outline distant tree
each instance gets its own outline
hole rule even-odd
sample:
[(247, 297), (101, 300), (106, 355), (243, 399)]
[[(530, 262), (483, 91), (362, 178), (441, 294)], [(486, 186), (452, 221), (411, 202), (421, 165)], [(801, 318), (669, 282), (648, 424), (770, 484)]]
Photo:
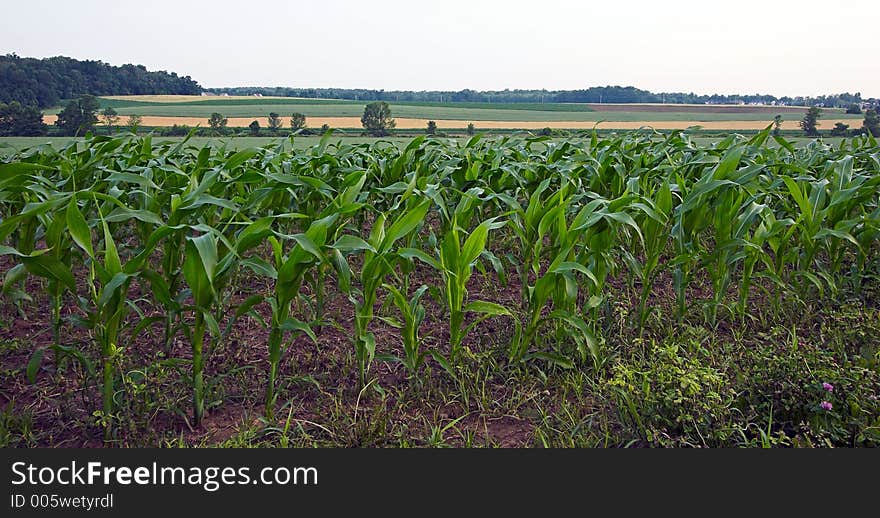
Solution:
[(860, 114), (862, 113), (861, 108), (859, 104), (852, 104), (847, 107), (845, 114)]
[(0, 136), (35, 136), (44, 135), (47, 130), (47, 126), (43, 123), (42, 114), (36, 106), (26, 106), (14, 101), (8, 104), (0, 103)]
[(98, 121), (96, 114), (99, 107), (99, 103), (95, 97), (91, 95), (84, 95), (79, 98), (70, 101), (58, 115), (55, 123), (65, 134), (73, 136), (80, 135), (92, 130)]
[(389, 130), (394, 128), (396, 125), (395, 121), (391, 118), (391, 111), (387, 102), (381, 101), (377, 101), (366, 105), (361, 119), (362, 125), (372, 136), (384, 136), (389, 134)]
[(830, 132), (830, 136), (842, 136), (844, 137), (848, 135), (849, 131), (849, 125), (839, 122), (837, 122)]
[(539, 133), (539, 135), (544, 136), (550, 136), (553, 134), (553, 130), (549, 127), (544, 127), (546, 128), (541, 129)]
[(774, 121), (773, 123), (774, 127), (773, 132), (774, 135), (780, 135), (781, 131), (782, 117), (779, 113), (774, 117)]
[(214, 111), (210, 116), (208, 120), (208, 123), (210, 127), (215, 134), (221, 134), (225, 133), (228, 122), (228, 119), (221, 114)]
[(163, 136), (184, 136), (188, 134), (191, 128), (187, 125), (179, 125), (175, 124), (169, 128), (164, 128), (159, 132)]
[(437, 130), (437, 125), (435, 121), (431, 120), (427, 122), (426, 133), (430, 135), (435, 135)]
[(282, 120), (278, 114), (274, 112), (270, 112), (267, 120), (268, 122), (268, 128), (274, 135), (278, 130), (282, 128), (283, 124)]
[(306, 117), (301, 113), (292, 113), (290, 121), (290, 126), (292, 131), (296, 131), (301, 130), (306, 128)]
[(821, 116), (821, 110), (817, 107), (811, 106), (799, 124), (807, 136), (818, 136), (819, 132), (817, 128), (817, 124), (818, 120)]
[(249, 128), (249, 132), (251, 136), (259, 136), (260, 134), (260, 126), (258, 122), (259, 121), (254, 120), (248, 127)]
[(132, 133), (137, 133), (139, 128), (142, 123), (142, 116), (134, 114), (129, 116), (127, 121), (127, 125), (129, 129)]
[(325, 123), (321, 126), (321, 130), (320, 130), (322, 134), (326, 134), (331, 129), (329, 125)]
[(112, 132), (113, 125), (115, 125), (119, 120), (118, 114), (114, 108), (109, 106), (101, 112), (101, 118), (107, 127), (108, 135)]
[(877, 109), (867, 109), (864, 114), (863, 127), (865, 131), (869, 131), (872, 135), (876, 137), (880, 137), (880, 116)]
[(467, 126), (467, 130), (466, 131), (468, 135), (474, 135), (475, 133), (475, 127), (473, 123), (469, 123)]

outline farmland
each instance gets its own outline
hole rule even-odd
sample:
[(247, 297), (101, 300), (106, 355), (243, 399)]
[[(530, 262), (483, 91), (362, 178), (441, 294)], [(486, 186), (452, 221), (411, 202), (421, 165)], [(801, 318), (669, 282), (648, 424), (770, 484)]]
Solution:
[(768, 130), (699, 142), (683, 132), (638, 131), (565, 140), (523, 136), (387, 141), (306, 140), (307, 148), (270, 144), (251, 147), (204, 141), (110, 136), (0, 152), (0, 355), (2, 362), (0, 445), (25, 446), (880, 446), (880, 260), (880, 147), (871, 136), (793, 144)]
[[(435, 120), (440, 128), (465, 128), (470, 121), (484, 129), (590, 128), (597, 123), (605, 129), (637, 129), (643, 125), (660, 129), (683, 129), (696, 124), (715, 130), (760, 130), (770, 123), (776, 114), (784, 116), (783, 129), (795, 130), (806, 108), (790, 107), (715, 105), (657, 105), (643, 104), (623, 105), (550, 103), (546, 104), (526, 103), (440, 103), (390, 102), (392, 111), (400, 129), (423, 129), (428, 120)], [(360, 118), (364, 109), (365, 102), (324, 99), (173, 96), (122, 96), (101, 99), (102, 106), (111, 106), (123, 117), (134, 114), (143, 116), (146, 126), (170, 126), (174, 124), (205, 125), (208, 117), (216, 112), (228, 117), (230, 127), (246, 127), (255, 119), (262, 122), (272, 112), (277, 113), (286, 121), (294, 111), (304, 114), (313, 129), (325, 124), (335, 128), (360, 128)], [(829, 129), (839, 120), (858, 128), (861, 116), (845, 114), (842, 109), (828, 109), (820, 120), (819, 129)], [(51, 124), (60, 108), (46, 110), (46, 122)]]

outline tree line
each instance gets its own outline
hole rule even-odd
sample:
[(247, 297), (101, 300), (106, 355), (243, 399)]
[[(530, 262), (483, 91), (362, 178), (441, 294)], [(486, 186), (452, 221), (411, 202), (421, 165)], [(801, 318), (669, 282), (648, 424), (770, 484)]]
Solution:
[(42, 108), (57, 106), (62, 100), (73, 99), (85, 94), (98, 96), (109, 95), (144, 95), (167, 94), (198, 95), (202, 90), (201, 86), (188, 76), (178, 76), (175, 72), (149, 71), (142, 65), (127, 64), (120, 66), (114, 66), (100, 61), (80, 60), (61, 56), (42, 59), (20, 57), (15, 54), (0, 55), (0, 102), (7, 104), (16, 102), (24, 106), (36, 106)]
[[(845, 93), (812, 97), (797, 96), (793, 97), (758, 94), (748, 95), (703, 95), (682, 92), (656, 93), (629, 86), (605, 86), (574, 90), (524, 90), (478, 91), (467, 89), (456, 91), (421, 91), (321, 88), (261, 87), (205, 88), (208, 93), (251, 96), (257, 94), (269, 96), (398, 102), (435, 102), (439, 103), (456, 102), (520, 103), (610, 103), (727, 104), (751, 103), (849, 108), (871, 100), (862, 98), (860, 93)], [(880, 105), (880, 101), (874, 100), (874, 104)]]

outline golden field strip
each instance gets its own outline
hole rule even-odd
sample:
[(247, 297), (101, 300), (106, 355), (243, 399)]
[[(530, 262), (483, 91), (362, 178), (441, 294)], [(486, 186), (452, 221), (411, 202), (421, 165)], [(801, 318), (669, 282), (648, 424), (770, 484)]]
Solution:
[[(765, 128), (772, 121), (659, 121), (646, 120), (642, 121), (604, 121), (597, 124), (599, 129), (636, 129), (647, 126), (657, 129), (685, 129), (696, 125), (707, 130), (757, 130)], [(547, 127), (555, 129), (590, 129), (597, 123), (591, 121), (498, 121), (436, 120), (437, 127), (443, 129), (457, 129), (466, 128), (469, 123), (473, 123), (477, 129), (541, 129)], [(162, 127), (180, 125), (208, 127), (207, 119), (195, 117), (159, 116), (143, 116), (141, 124), (145, 126)], [(362, 128), (360, 117), (308, 117), (307, 123), (310, 128), (317, 128), (325, 124), (333, 128)], [(424, 129), (429, 119), (413, 118), (395, 118), (397, 129)], [(242, 117), (235, 118), (229, 117), (227, 126), (239, 128), (246, 127), (256, 119), (264, 129), (267, 124), (266, 118)], [(860, 127), (860, 121), (856, 119), (820, 119), (818, 125), (819, 129), (831, 130), (837, 122), (849, 124), (851, 128)], [(782, 130), (799, 130), (799, 121), (786, 120), (782, 124)], [(55, 115), (44, 115), (44, 123), (53, 124), (57, 118)], [(121, 117), (116, 125), (124, 125), (127, 117)], [(286, 125), (288, 119), (283, 119)]]

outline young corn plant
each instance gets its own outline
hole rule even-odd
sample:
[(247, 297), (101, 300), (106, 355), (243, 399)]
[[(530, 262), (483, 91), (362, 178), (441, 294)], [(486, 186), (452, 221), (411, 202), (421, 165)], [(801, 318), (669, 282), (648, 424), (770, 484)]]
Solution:
[(141, 261), (136, 257), (123, 265), (113, 236), (99, 206), (97, 208), (100, 224), (103, 234), (103, 250), (96, 250), (93, 246), (90, 228), (78, 206), (76, 196), (72, 196), (66, 212), (66, 219), (71, 238), (87, 254), (89, 269), (88, 276), (90, 301), (86, 309), (88, 316), (87, 321), (99, 345), (102, 368), (102, 396), (103, 404), (100, 414), (106, 440), (112, 438), (115, 401), (115, 390), (114, 386), (115, 368), (123, 352), (119, 339), (120, 331), (129, 308), (128, 289), (131, 281), (140, 274)]
[(399, 311), (402, 318), (402, 323), (391, 322), (389, 318), (384, 320), (400, 329), (404, 352), (404, 356), (400, 360), (411, 376), (415, 377), (424, 363), (427, 352), (420, 347), (419, 329), (425, 318), (425, 308), (420, 302), (421, 297), (427, 292), (429, 286), (421, 285), (408, 300), (405, 294), (392, 285), (384, 284), (383, 287), (389, 294), (393, 303)]
[[(606, 200), (592, 200), (581, 208), (569, 223), (566, 217), (568, 202), (547, 212), (539, 225), (540, 230), (536, 238), (543, 240), (547, 232), (551, 244), (549, 257), (551, 262), (544, 272), (538, 275), (535, 284), (528, 288), (528, 319), (523, 332), (523, 339), (519, 348), (511, 351), (511, 360), (534, 358), (543, 359), (564, 367), (573, 367), (572, 362), (560, 351), (547, 351), (541, 350), (527, 354), (529, 348), (538, 343), (538, 330), (549, 322), (557, 323), (557, 343), (562, 342), (567, 335), (574, 339), (582, 361), (591, 358), (596, 366), (603, 363), (598, 341), (590, 326), (581, 316), (578, 307), (579, 287), (585, 285), (591, 288), (587, 306), (593, 308), (599, 303), (602, 283), (607, 272), (601, 257), (604, 252), (595, 244), (601, 241), (611, 243), (607, 237), (617, 220), (632, 222), (624, 213), (609, 212)], [(552, 301), (552, 310), (545, 316), (543, 311)], [(589, 282), (584, 283), (577, 278), (578, 273)], [(562, 334), (563, 329), (571, 329), (573, 333)]]
[[(333, 268), (338, 278), (340, 289), (344, 292), (349, 291), (351, 270), (342, 253), (369, 247), (361, 239), (348, 235), (336, 237), (343, 228), (345, 219), (360, 209), (361, 204), (355, 200), (363, 184), (362, 174), (352, 182), (308, 227), (305, 232), (289, 235), (278, 233), (270, 229), (273, 221), (292, 218), (300, 220), (302, 215), (288, 214), (274, 218), (262, 218), (242, 231), (238, 238), (237, 250), (240, 255), (258, 241), (267, 238), (272, 250), (272, 262), (268, 263), (258, 256), (247, 257), (241, 264), (258, 274), (271, 280), (275, 284), (272, 293), (264, 298), (259, 296), (251, 297), (236, 312), (242, 314), (263, 300), (267, 301), (272, 313), (268, 343), (269, 365), (266, 389), (265, 412), (267, 421), (273, 421), (277, 398), (276, 386), (281, 359), (286, 348), (285, 332), (300, 333), (318, 343), (310, 323), (291, 316), (291, 305), (301, 297), (301, 290), (310, 273), (314, 274), (316, 269), (328, 265)], [(284, 241), (293, 243), (292, 248), (285, 254)]]
[[(462, 354), (463, 340), (469, 331), (485, 319), (495, 316), (506, 316), (515, 320), (516, 331), (512, 342), (518, 343), (520, 338), (519, 324), (513, 313), (500, 304), (479, 300), (465, 302), (467, 298), (467, 284), (473, 273), (475, 264), (485, 250), (490, 230), (502, 228), (505, 224), (496, 217), (490, 218), (480, 223), (468, 234), (458, 224), (457, 211), (432, 257), (420, 250), (410, 248), (401, 251), (401, 255), (407, 258), (420, 260), (437, 270), (443, 277), (443, 294), (449, 314), (449, 355), (445, 357), (435, 351), (431, 353), (443, 367), (454, 376)], [(467, 313), (474, 313), (478, 317), (465, 327), (464, 318)]]
[(646, 193), (642, 196), (643, 213), (636, 219), (644, 239), (644, 261), (638, 269), (641, 286), (638, 309), (638, 320), (640, 328), (644, 326), (649, 314), (647, 303), (649, 297), (653, 289), (655, 280), (662, 267), (660, 260), (662, 256), (666, 251), (669, 240), (669, 223), (671, 219), (673, 207), (673, 201), (672, 192), (668, 181), (664, 181), (652, 196)]
[(352, 290), (350, 296), (355, 306), (355, 353), (358, 370), (358, 388), (365, 387), (368, 369), (376, 353), (376, 337), (368, 330), (373, 318), (379, 289), (403, 256), (397, 246), (398, 241), (413, 233), (422, 224), (431, 205), (431, 200), (412, 195), (409, 208), (404, 210), (386, 229), (386, 214), (380, 214), (374, 223), (367, 241), (360, 246), (364, 250), (363, 263), (359, 277), (360, 290)]
[[(197, 236), (187, 236), (184, 251), (183, 276), (189, 286), (193, 302), (191, 309), (194, 314), (194, 321), (191, 330), (187, 329), (191, 346), (192, 358), (193, 418), (195, 427), (201, 425), (205, 411), (205, 391), (204, 378), (205, 352), (210, 348), (210, 337), (217, 337), (221, 335), (219, 325), (213, 311), (230, 273), (234, 271), (238, 257), (232, 245), (220, 234), (208, 227), (204, 233)], [(208, 332), (208, 341), (205, 340)]]

